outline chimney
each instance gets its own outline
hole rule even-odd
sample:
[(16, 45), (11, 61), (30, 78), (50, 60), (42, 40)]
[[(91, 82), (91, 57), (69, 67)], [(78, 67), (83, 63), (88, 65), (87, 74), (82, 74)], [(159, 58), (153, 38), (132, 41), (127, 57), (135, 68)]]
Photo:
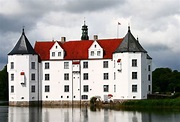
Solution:
[(94, 35), (94, 41), (98, 40), (98, 35)]
[(66, 37), (61, 37), (61, 41), (62, 43), (66, 42)]

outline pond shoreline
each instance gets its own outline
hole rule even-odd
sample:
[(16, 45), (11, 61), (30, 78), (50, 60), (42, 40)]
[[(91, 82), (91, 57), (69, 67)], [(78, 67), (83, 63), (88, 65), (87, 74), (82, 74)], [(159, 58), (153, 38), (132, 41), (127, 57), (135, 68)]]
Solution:
[[(177, 98), (173, 99), (154, 99), (138, 100), (127, 100), (123, 102), (113, 102), (105, 103), (101, 101), (94, 101), (92, 104), (91, 102), (86, 104), (78, 105), (72, 105), (68, 104), (64, 105), (47, 105), (43, 106), (41, 105), (38, 107), (54, 107), (52, 108), (58, 107), (56, 108), (61, 107), (89, 107), (102, 108), (113, 109), (115, 110), (125, 108), (147, 108), (145, 109), (150, 108), (176, 108), (180, 109), (180, 98)], [(9, 102), (7, 101), (0, 101), (0, 106), (9, 106)]]

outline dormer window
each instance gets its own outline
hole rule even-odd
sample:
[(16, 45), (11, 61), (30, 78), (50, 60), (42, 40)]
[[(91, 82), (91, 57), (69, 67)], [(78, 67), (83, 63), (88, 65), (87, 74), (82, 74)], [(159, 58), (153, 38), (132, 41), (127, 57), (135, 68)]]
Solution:
[(94, 56), (94, 51), (91, 51), (91, 56)]
[(58, 56), (61, 56), (61, 52), (58, 52)]
[(52, 57), (55, 57), (55, 52), (52, 52)]
[(97, 56), (100, 56), (100, 51), (97, 51)]
[(93, 46), (96, 48), (96, 45)]
[(57, 50), (57, 45), (56, 48)]

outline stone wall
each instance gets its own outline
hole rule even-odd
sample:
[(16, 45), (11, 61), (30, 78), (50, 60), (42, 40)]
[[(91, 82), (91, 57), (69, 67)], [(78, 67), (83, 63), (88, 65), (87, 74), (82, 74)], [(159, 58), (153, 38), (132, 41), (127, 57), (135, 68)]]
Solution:
[(90, 104), (90, 102), (88, 101), (38, 101), (40, 102), (36, 101), (29, 101), (31, 102), (25, 101), (10, 101), (9, 104), (9, 106), (38, 106), (49, 107), (47, 106), (52, 107), (68, 107), (77, 106), (77, 107), (81, 105), (82, 106), (86, 106)]

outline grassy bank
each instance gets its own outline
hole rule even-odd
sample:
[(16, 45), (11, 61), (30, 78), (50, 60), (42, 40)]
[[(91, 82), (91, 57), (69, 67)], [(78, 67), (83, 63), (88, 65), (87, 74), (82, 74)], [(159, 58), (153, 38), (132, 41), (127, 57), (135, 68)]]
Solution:
[(133, 107), (148, 108), (180, 108), (180, 98), (175, 98), (177, 99), (155, 99), (139, 100), (131, 100), (124, 102), (123, 103), (118, 105), (117, 104), (114, 106), (119, 107), (117, 106), (122, 107)]
[(162, 108), (167, 109), (165, 108), (179, 109), (180, 111), (180, 97), (176, 98), (172, 98), (162, 99), (154, 99), (138, 100), (128, 100), (121, 103), (117, 102), (112, 102), (105, 104), (101, 102), (93, 102), (96, 104), (91, 104), (91, 107), (104, 108), (113, 109), (115, 110), (122, 109), (126, 108), (124, 109), (149, 109)]

